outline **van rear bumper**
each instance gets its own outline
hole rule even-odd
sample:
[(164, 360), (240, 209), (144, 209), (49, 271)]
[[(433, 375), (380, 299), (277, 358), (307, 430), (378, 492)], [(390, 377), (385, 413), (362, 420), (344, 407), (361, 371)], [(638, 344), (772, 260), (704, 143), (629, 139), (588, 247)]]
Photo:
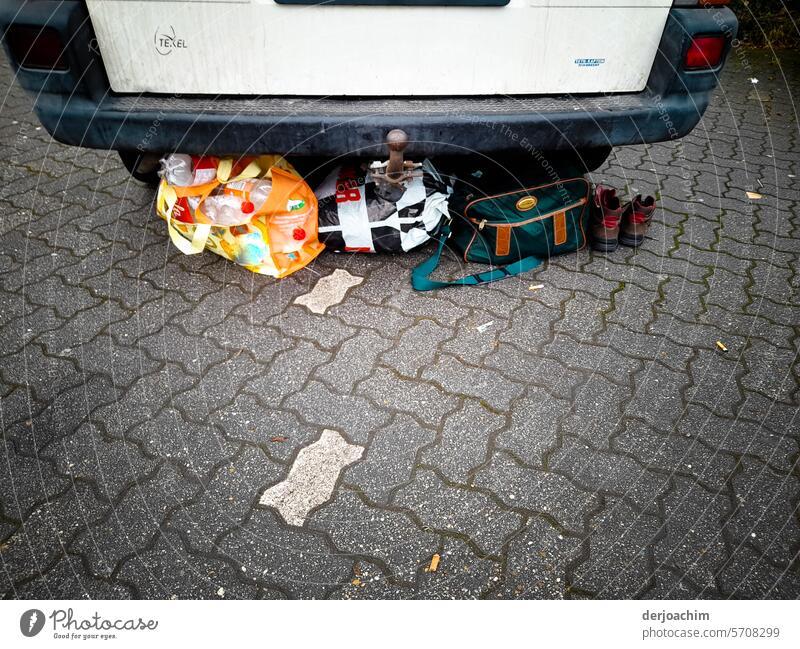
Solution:
[(696, 125), (708, 103), (709, 93), (662, 97), (646, 93), (603, 97), (467, 98), (437, 99), (291, 99), (283, 98), (233, 99), (138, 97), (109, 97), (98, 103), (81, 96), (41, 95), (37, 102), (37, 112), (44, 126), (60, 141), (85, 147), (146, 152), (178, 151), (217, 154), (270, 151), (298, 155), (385, 155), (385, 133), (398, 127), (410, 134), (409, 155), (461, 154), (465, 153), (594, 148), (665, 140), (683, 136)]

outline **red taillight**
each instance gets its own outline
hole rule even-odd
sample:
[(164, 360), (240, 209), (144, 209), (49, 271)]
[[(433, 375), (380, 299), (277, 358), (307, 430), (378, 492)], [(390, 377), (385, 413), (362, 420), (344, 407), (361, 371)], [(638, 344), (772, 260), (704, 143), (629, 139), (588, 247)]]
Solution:
[(22, 67), (34, 69), (53, 70), (66, 70), (67, 66), (63, 44), (59, 34), (54, 28), (18, 25), (11, 25), (7, 33), (7, 41), (10, 52), (15, 61)]
[(694, 36), (686, 53), (684, 65), (687, 70), (713, 68), (720, 64), (725, 43), (725, 38), (722, 34), (712, 36)]

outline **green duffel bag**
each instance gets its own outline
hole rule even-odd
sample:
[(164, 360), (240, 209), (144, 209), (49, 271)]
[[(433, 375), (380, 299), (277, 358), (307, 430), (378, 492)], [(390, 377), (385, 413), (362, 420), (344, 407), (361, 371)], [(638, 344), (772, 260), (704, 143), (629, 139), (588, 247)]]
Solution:
[[(455, 190), (450, 203), (451, 221), (440, 226), (436, 253), (412, 271), (412, 285), (415, 290), (422, 291), (453, 286), (471, 286), (499, 280), (534, 269), (551, 256), (580, 250), (586, 244), (589, 213), (589, 184), (583, 176), (524, 189), (488, 195)], [(457, 252), (465, 262), (490, 264), (489, 270), (449, 281), (430, 280), (429, 276), (436, 268), (446, 245)]]

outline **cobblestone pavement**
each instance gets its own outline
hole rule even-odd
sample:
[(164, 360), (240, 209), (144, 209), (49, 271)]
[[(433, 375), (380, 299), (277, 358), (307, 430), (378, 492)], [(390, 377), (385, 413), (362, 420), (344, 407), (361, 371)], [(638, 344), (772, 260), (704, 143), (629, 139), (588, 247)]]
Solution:
[[(800, 88), (800, 57), (786, 54), (781, 71), (765, 54), (737, 51), (712, 107), (694, 134), (680, 142), (618, 149), (594, 178), (631, 191), (660, 190), (660, 206), (650, 240), (638, 253), (625, 247), (607, 256), (586, 251), (560, 258), (525, 278), (481, 288), (414, 294), (407, 271), (424, 256), (322, 256), (314, 266), (280, 282), (254, 275), (209, 253), (186, 258), (172, 248), (152, 208), (153, 191), (129, 179), (114, 155), (59, 146), (38, 126), (25, 93), (12, 85), (0, 117), (3, 169), (0, 338), (3, 450), (0, 463), (0, 591), (6, 598), (219, 598), (623, 598), (796, 598), (800, 593), (798, 498), (798, 310), (800, 231), (798, 119), (787, 88)], [(294, 301), (339, 267), (362, 281), (322, 314)]]

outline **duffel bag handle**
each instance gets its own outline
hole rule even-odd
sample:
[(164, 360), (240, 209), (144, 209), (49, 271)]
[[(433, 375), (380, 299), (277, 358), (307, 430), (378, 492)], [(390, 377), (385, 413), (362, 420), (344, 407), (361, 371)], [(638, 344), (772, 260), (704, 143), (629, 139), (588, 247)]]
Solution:
[(492, 282), (521, 274), (542, 265), (543, 260), (534, 256), (529, 256), (504, 266), (496, 267), (490, 270), (449, 281), (431, 280), (429, 277), (439, 265), (442, 253), (447, 240), (450, 235), (450, 227), (448, 223), (443, 223), (439, 231), (437, 247), (433, 255), (413, 269), (411, 275), (412, 287), (418, 291), (424, 291), (455, 286), (473, 286)]

